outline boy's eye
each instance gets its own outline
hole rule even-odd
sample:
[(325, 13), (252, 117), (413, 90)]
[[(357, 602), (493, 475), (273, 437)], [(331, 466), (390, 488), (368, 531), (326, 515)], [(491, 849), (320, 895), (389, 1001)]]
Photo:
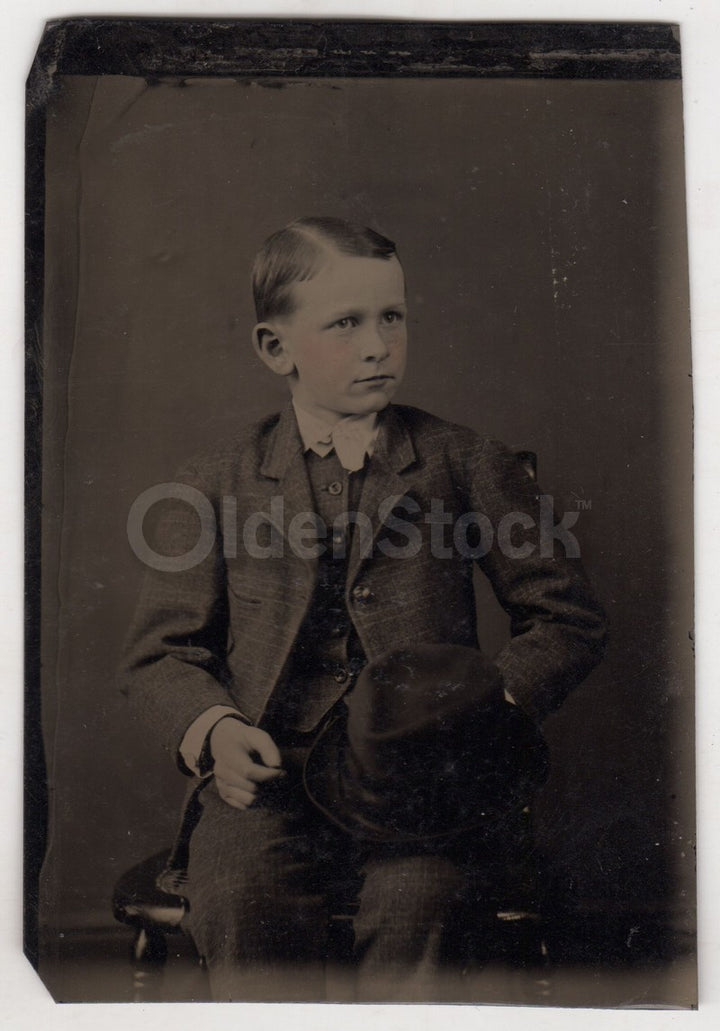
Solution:
[(403, 317), (403, 313), (398, 311), (389, 311), (383, 314), (383, 319), (386, 323), (391, 324), (402, 321)]
[(353, 326), (357, 325), (357, 319), (353, 316), (349, 316), (336, 320), (334, 325), (338, 328), (343, 329), (347, 329)]

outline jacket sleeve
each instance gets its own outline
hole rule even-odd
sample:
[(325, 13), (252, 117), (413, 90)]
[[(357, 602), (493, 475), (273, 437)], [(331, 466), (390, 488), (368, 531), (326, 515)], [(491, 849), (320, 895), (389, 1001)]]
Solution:
[(148, 554), (140, 596), (129, 631), (119, 676), (121, 689), (128, 696), (134, 716), (146, 725), (185, 773), (189, 772), (178, 751), (188, 728), (202, 713), (216, 705), (235, 706), (227, 688), (228, 680), (226, 661), (228, 626), (226, 581), (218, 508), (197, 474), (188, 469), (164, 489), (145, 522), (155, 524), (147, 534)]
[(492, 546), (481, 550), (478, 564), (490, 581), (496, 597), (510, 617), (511, 640), (495, 659), (503, 677), (505, 689), (526, 712), (538, 722), (560, 706), (570, 691), (583, 680), (603, 656), (606, 636), (605, 616), (580, 562), (578, 542), (571, 530), (554, 517), (551, 497), (545, 496), (512, 452), (497, 442), (485, 440), (474, 454), (468, 473), (471, 485), (469, 503), (486, 525), (492, 526)]

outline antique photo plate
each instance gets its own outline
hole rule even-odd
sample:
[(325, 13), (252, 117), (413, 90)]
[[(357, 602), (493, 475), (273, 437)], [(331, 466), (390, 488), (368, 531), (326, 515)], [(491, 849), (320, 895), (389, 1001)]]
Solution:
[[(301, 214), (330, 214), (370, 224), (396, 241), (407, 277), (410, 367), (399, 399), (538, 455), (538, 479), (560, 512), (573, 513), (583, 561), (609, 616), (610, 646), (606, 660), (545, 725), (554, 767), (533, 808), (534, 834), (543, 858), (545, 968), (503, 956), (457, 987), (449, 1002), (614, 1007), (691, 1007), (696, 1005), (692, 604), (692, 425), (680, 57), (677, 31), (670, 25), (213, 21), (110, 18), (55, 22), (48, 27), (28, 83), (28, 538), (26, 946), (57, 1001), (142, 1001), (146, 991), (165, 1001), (206, 1000), (208, 988), (186, 936), (173, 935), (163, 977), (140, 977), (126, 958), (132, 931), (113, 919), (112, 894), (128, 869), (171, 844), (183, 794), (182, 778), (131, 722), (113, 680), (143, 571), (126, 535), (129, 509), (144, 489), (169, 480), (187, 456), (284, 405), (285, 395), (252, 354), (249, 269), (255, 252), (267, 234)], [(492, 655), (507, 636), (506, 617), (479, 581), (480, 643)]]

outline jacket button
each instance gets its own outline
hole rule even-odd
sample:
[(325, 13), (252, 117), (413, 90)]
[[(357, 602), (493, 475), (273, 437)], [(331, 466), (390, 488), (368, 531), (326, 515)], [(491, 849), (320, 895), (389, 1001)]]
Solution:
[(352, 595), (356, 601), (365, 602), (371, 599), (372, 593), (367, 586), (359, 585), (353, 588)]
[(334, 675), (334, 679), (337, 683), (341, 685), (346, 683), (349, 678), (349, 674), (347, 670), (338, 670)]
[(341, 494), (343, 489), (342, 483), (339, 481), (334, 481), (329, 484), (327, 489), (330, 494), (334, 496), (337, 496)]

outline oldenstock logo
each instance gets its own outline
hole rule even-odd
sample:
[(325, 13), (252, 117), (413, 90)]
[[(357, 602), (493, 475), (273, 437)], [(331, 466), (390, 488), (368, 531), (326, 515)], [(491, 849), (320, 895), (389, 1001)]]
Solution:
[[(221, 505), (222, 553), (227, 560), (237, 558), (240, 547), (253, 559), (283, 558), (287, 549), (299, 558), (311, 560), (329, 552), (333, 558), (344, 558), (350, 538), (363, 557), (369, 557), (374, 547), (381, 555), (400, 560), (415, 558), (425, 546), (439, 560), (457, 557), (477, 561), (496, 547), (510, 560), (524, 559), (536, 554), (545, 559), (552, 556), (558, 542), (570, 559), (580, 557), (579, 542), (570, 529), (579, 519), (579, 512), (566, 512), (557, 521), (551, 495), (539, 495), (537, 517), (523, 511), (512, 511), (502, 516), (495, 526), (484, 512), (471, 511), (459, 514), (447, 511), (443, 499), (431, 498), (426, 512), (412, 496), (391, 496), (381, 501), (376, 513), (378, 529), (392, 532), (392, 539), (374, 531), (372, 519), (364, 512), (348, 511), (339, 515), (329, 527), (316, 511), (297, 512), (286, 525), (284, 497), (280, 494), (271, 498), (267, 510), (250, 513), (238, 526), (238, 501), (234, 496), (224, 496)], [(169, 482), (156, 485), (142, 492), (130, 507), (127, 523), (127, 538), (136, 556), (149, 567), (164, 572), (184, 572), (202, 563), (215, 548), (219, 530), (215, 509), (204, 493), (186, 484)], [(154, 505), (170, 501), (180, 502), (194, 511), (199, 520), (199, 531), (193, 545), (180, 555), (165, 555), (155, 549), (144, 536), (144, 519)], [(182, 517), (176, 513), (173, 520), (187, 522), (187, 507)], [(420, 524), (429, 526), (429, 534), (423, 535)], [(172, 524), (168, 526), (168, 539), (172, 533)]]

